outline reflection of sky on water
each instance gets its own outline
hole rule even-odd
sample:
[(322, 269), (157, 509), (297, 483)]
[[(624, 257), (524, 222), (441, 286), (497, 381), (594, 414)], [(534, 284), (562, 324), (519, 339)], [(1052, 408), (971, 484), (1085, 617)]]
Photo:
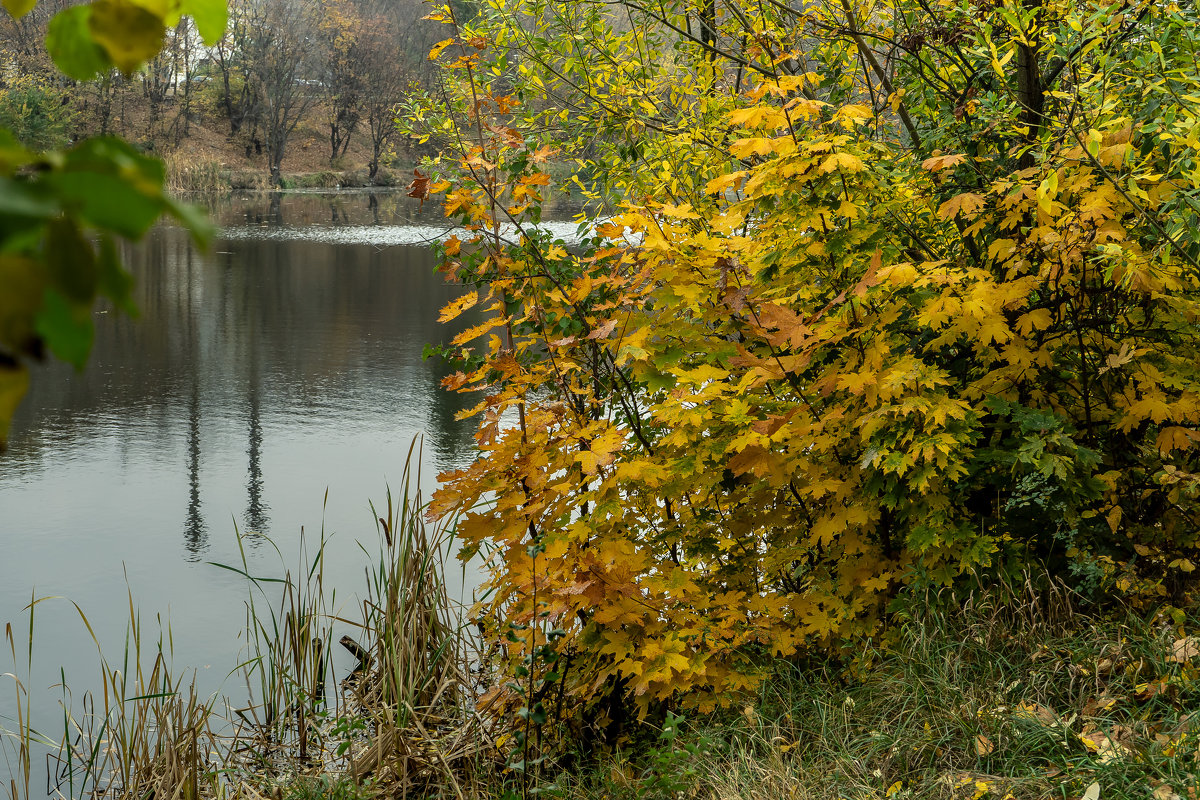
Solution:
[[(214, 691), (237, 662), (247, 588), (243, 578), (206, 562), (240, 563), (236, 529), (244, 532), (250, 571), (267, 576), (300, 571), (300, 530), (312, 544), (323, 533), (330, 538), (326, 567), (329, 585), (338, 586), (335, 610), (356, 619), (354, 592), (362, 581), (365, 550), (375, 552), (377, 533), (369, 502), (384, 503), (388, 484), (396, 492), (412, 437), (424, 435), (421, 484), (428, 498), (436, 473), (470, 458), (472, 423), (453, 420), (469, 399), (439, 390), (444, 367), (420, 358), (425, 343), (448, 340), (455, 333), (436, 323), (437, 310), (459, 291), (436, 276), (426, 248), (246, 237), (219, 239), (207, 256), (195, 252), (180, 229), (159, 229), (127, 260), (138, 278), (139, 320), (98, 313), (96, 347), (83, 374), (53, 363), (37, 370), (31, 392), (14, 422), (9, 451), (0, 457), (0, 621), (26, 627), (24, 608), (32, 596), (62, 595), (79, 604), (106, 653), (120, 655), (133, 598), (149, 641), (157, 640), (156, 616), (169, 625), (176, 666), (198, 666), (201, 692)], [(52, 730), (60, 716), (48, 691), (63, 664), (77, 696), (96, 674), (95, 646), (71, 604), (51, 601), (36, 607), (35, 711)], [(285, 199), (267, 213), (288, 225), (313, 201)], [(357, 205), (342, 197), (340, 218), (354, 223), (362, 213), (380, 215), (362, 194)], [(0, 727), (11, 727), (13, 692), (0, 684)], [(466, 576), (449, 576), (460, 589)]]
[[(464, 232), (448, 223), (442, 226), (426, 225), (400, 226), (290, 227), (286, 226), (268, 227), (253, 225), (226, 228), (224, 234), (227, 239), (267, 239), (281, 241), (307, 241), (333, 244), (370, 245), (383, 247), (427, 245), (447, 238), (452, 234), (464, 237)], [(545, 232), (567, 244), (574, 244), (581, 239), (577, 223), (568, 222), (548, 222), (523, 229), (529, 232)], [(508, 242), (515, 241), (521, 231), (513, 225), (505, 225), (498, 231), (501, 238)]]

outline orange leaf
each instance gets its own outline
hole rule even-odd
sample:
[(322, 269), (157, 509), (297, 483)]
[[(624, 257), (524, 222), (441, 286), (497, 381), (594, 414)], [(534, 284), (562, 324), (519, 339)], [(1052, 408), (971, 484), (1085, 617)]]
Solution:
[(986, 201), (981, 195), (968, 192), (957, 195), (944, 203), (939, 207), (938, 215), (940, 219), (947, 220), (953, 219), (961, 213), (966, 219), (972, 219), (985, 205)]

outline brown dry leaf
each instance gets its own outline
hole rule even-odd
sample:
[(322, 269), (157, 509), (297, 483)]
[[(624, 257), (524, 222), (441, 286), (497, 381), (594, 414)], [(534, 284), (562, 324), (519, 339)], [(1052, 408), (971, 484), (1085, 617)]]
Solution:
[(1172, 646), (1172, 654), (1169, 659), (1178, 663), (1186, 663), (1196, 656), (1200, 655), (1200, 637), (1194, 636), (1189, 636), (1183, 638), (1177, 639)]
[(1161, 692), (1166, 688), (1165, 681), (1160, 681), (1138, 684), (1135, 688), (1135, 696), (1138, 700), (1145, 701), (1152, 698)]
[(1014, 716), (1025, 719), (1030, 719), (1038, 722), (1048, 727), (1057, 727), (1060, 723), (1058, 716), (1054, 711), (1042, 705), (1022, 702), (1014, 710)]
[(995, 749), (994, 743), (986, 736), (981, 734), (975, 736), (975, 750), (978, 756), (984, 756), (992, 754)]
[(1101, 764), (1107, 764), (1114, 761), (1131, 757), (1135, 755), (1134, 751), (1120, 741), (1115, 734), (1111, 736), (1099, 730), (1085, 728), (1084, 732), (1080, 734), (1080, 738), (1088, 750), (1096, 754)]
[(608, 338), (618, 325), (618, 320), (614, 319), (610, 319), (596, 325), (586, 338), (592, 340)]
[(1153, 796), (1154, 800), (1182, 800), (1181, 796), (1174, 791), (1173, 787), (1165, 783), (1158, 786), (1153, 792)]
[(407, 187), (408, 191), (407, 196), (421, 201), (422, 207), (424, 201), (430, 196), (430, 177), (423, 174), (419, 169), (415, 169), (413, 179)]
[(1081, 710), (1082, 715), (1086, 717), (1091, 717), (1095, 716), (1100, 712), (1106, 711), (1114, 707), (1123, 698), (1119, 696), (1111, 696), (1105, 694), (1089, 699)]

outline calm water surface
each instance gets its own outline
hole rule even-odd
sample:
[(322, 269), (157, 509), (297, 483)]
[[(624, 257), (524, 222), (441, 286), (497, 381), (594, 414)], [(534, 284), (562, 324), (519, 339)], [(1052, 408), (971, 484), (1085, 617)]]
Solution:
[[(0, 459), (0, 622), (12, 621), (20, 649), (31, 597), (62, 596), (81, 607), (110, 659), (118, 661), (133, 601), (150, 642), (169, 627), (176, 667), (196, 667), (202, 691), (237, 691), (224, 679), (237, 663), (245, 619), (246, 581), (209, 563), (239, 563), (236, 529), (244, 532), (251, 569), (266, 576), (297, 568), (301, 528), (312, 541), (323, 528), (330, 541), (327, 572), (340, 593), (334, 603), (351, 615), (365, 560), (356, 541), (375, 553), (377, 535), (368, 501), (384, 502), (387, 484), (397, 489), (411, 440), (423, 434), (422, 483), (428, 495), (437, 472), (470, 459), (473, 424), (453, 419), (468, 400), (439, 390), (443, 367), (420, 357), (425, 343), (447, 341), (456, 331), (436, 323), (437, 310), (461, 290), (437, 277), (425, 239), (442, 233), (437, 217), (421, 218), (408, 198), (365, 194), (288, 195), (226, 203), (212, 210), (228, 227), (207, 254), (198, 253), (179, 228), (158, 228), (127, 259), (137, 279), (138, 320), (98, 313), (95, 349), (83, 373), (54, 364), (40, 369), (13, 425), (9, 449)], [(36, 606), (32, 687), (44, 727), (57, 736), (54, 691), (61, 664), (76, 695), (96, 682), (96, 648), (70, 601), (54, 600)], [(0, 727), (11, 727), (14, 710), (11, 679), (0, 679)], [(8, 652), (0, 656), (0, 674), (10, 669)], [(463, 574), (450, 579), (462, 591)]]

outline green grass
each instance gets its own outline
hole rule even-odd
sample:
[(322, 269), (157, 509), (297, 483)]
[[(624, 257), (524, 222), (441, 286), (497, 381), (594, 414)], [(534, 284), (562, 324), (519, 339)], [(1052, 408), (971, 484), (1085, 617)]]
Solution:
[[(279, 578), (251, 577), (247, 563), (228, 567), (248, 580), (245, 678), (254, 701), (229, 721), (217, 716), (217, 698), (202, 698), (170, 669), (170, 635), (144, 633), (131, 600), (128, 645), (119, 660), (100, 659), (105, 692), (80, 715), (67, 710), (59, 755), (71, 796), (366, 800), (383, 797), (609, 800), (848, 800), (884, 799), (1011, 800), (1151, 800), (1198, 800), (1200, 789), (1200, 623), (1197, 607), (1095, 611), (1094, 606), (1043, 576), (903, 598), (883, 635), (817, 662), (771, 661), (758, 692), (707, 718), (667, 712), (664, 721), (632, 731), (615, 753), (574, 753), (568, 739), (525, 782), (503, 765), (515, 757), (496, 742), (514, 741), (475, 708), (474, 695), (490, 683), (440, 581), (450, 531), (424, 525), (421, 498), (407, 490), (377, 509), (379, 548), (369, 558), (361, 621), (352, 639), (361, 667), (340, 685), (329, 669), (333, 633), (322, 568), (326, 540)], [(22, 781), (5, 788), (14, 798), (31, 796), (38, 781), (29, 756), (42, 737), (28, 717), (31, 654), (18, 651), (10, 631), (8, 649), (25, 674), (13, 680), (22, 714), (20, 734), (9, 740)], [(552, 724), (545, 724), (541, 740), (554, 741)]]
[(909, 602), (909, 612), (883, 638), (838, 662), (815, 667), (779, 663), (759, 694), (720, 716), (692, 720), (666, 742), (642, 742), (580, 774), (558, 776), (556, 796), (583, 800), (684, 797), (750, 800), (864, 798), (1080, 798), (1096, 783), (1104, 800), (1197, 797), (1197, 736), (1200, 732), (1200, 646), (1190, 646), (1187, 634), (1200, 632), (1195, 614), (1142, 614), (1129, 610), (1098, 617), (1082, 612), (1063, 590), (1050, 599), (1015, 600), (1008, 591), (985, 590)]

